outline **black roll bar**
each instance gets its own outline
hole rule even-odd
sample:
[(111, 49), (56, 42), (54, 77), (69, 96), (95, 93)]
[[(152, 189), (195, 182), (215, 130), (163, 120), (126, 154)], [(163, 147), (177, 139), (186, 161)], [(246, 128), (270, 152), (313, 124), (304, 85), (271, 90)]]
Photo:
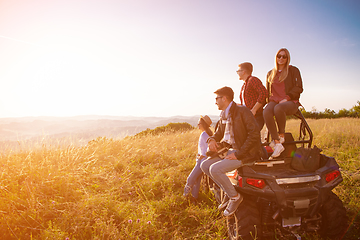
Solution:
[[(312, 143), (313, 139), (313, 134), (309, 126), (304, 117), (299, 109), (298, 110), (295, 114), (292, 115), (301, 120), (299, 132), (299, 139), (295, 141), (285, 141), (287, 142), (283, 143), (284, 145), (293, 144), (301, 144), (303, 148), (305, 144), (309, 144), (306, 146), (309, 148), (311, 148)], [(270, 141), (270, 134), (268, 130), (266, 141), (261, 145), (269, 145)]]

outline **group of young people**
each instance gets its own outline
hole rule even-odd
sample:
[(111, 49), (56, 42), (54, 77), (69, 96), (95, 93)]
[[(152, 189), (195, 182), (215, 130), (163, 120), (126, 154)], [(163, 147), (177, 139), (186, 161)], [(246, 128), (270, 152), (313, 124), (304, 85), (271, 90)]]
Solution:
[[(212, 121), (208, 116), (201, 116), (198, 123), (198, 127), (202, 132), (199, 138), (197, 159), (195, 166), (187, 179), (183, 195), (187, 197), (191, 194), (193, 198), (198, 199), (202, 173), (206, 174), (225, 192), (226, 196), (218, 208), (225, 209), (223, 214), (230, 217), (236, 210), (243, 198), (235, 189), (226, 174), (246, 164), (251, 164), (263, 156), (263, 148), (261, 144), (260, 132), (265, 122), (272, 139), (270, 146), (274, 149), (270, 159), (276, 158), (284, 151), (286, 116), (296, 113), (300, 104), (299, 99), (303, 89), (301, 76), (298, 68), (290, 64), (290, 52), (285, 48), (281, 48), (275, 55), (275, 67), (268, 72), (266, 79), (266, 89), (259, 78), (252, 76), (253, 67), (251, 63), (247, 62), (239, 64), (237, 72), (239, 79), (244, 81), (240, 94), (240, 104), (234, 103), (234, 91), (229, 87), (224, 87), (215, 91), (216, 97), (216, 104), (221, 112), (218, 126), (214, 134), (210, 128)], [(225, 142), (231, 147), (224, 158), (219, 156), (211, 157), (206, 156), (207, 150), (218, 152), (219, 142)]]

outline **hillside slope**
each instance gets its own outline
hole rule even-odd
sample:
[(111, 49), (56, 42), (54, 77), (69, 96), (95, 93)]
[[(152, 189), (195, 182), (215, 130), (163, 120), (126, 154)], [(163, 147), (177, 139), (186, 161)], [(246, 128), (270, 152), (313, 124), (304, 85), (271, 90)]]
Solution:
[(89, 142), (86, 147), (72, 147), (53, 149), (44, 149), (7, 155), (0, 158), (2, 167), (1, 183), (2, 187), (0, 209), (0, 239), (63, 239), (152, 239), (212, 239), (218, 236), (225, 236), (223, 219), (218, 214), (208, 196), (202, 195), (203, 202), (197, 206), (191, 205), (182, 197), (182, 189), (186, 179), (193, 166), (197, 149), (198, 129), (184, 132), (170, 132), (142, 137), (128, 137), (122, 140), (99, 138)]
[[(189, 130), (185, 131), (170, 131), (138, 137), (127, 137), (121, 140), (98, 138), (89, 142), (83, 147), (71, 146), (50, 148), (46, 147), (15, 153), (0, 154), (1, 176), (0, 174), (0, 239), (180, 239), (223, 239), (227, 238), (226, 221), (217, 209), (211, 194), (203, 191), (200, 194), (200, 203), (193, 204), (182, 198), (183, 185), (195, 162), (199, 130)], [(359, 222), (360, 177), (358, 163), (360, 159), (360, 135), (357, 130), (360, 126), (360, 120), (352, 119), (343, 119), (329, 120), (323, 119), (308, 121), (315, 135), (314, 143), (322, 149), (324, 154), (335, 157), (342, 168), (344, 182), (334, 190), (343, 201), (352, 220), (346, 240), (360, 235)], [(298, 124), (295, 120), (289, 120), (287, 126), (288, 131), (296, 133)], [(319, 239), (315, 235), (313, 239)]]

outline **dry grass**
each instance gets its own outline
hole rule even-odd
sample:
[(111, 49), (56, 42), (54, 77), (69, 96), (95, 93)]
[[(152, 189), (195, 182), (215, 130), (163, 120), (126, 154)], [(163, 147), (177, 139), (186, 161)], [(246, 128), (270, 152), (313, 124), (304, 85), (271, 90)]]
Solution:
[(153, 136), (127, 138), (119, 141), (103, 138), (99, 138), (88, 143), (86, 147), (69, 147), (65, 148), (45, 147), (35, 150), (3, 155), (0, 159), (1, 168), (0, 239), (161, 239), (208, 239), (225, 234), (222, 219), (218, 217), (209, 196), (202, 195), (204, 202), (197, 206), (191, 205), (181, 197), (181, 190), (188, 174), (193, 166), (197, 147), (198, 129), (181, 133), (165, 133)]
[[(128, 137), (122, 140), (99, 138), (90, 142), (84, 147), (71, 146), (66, 147), (46, 146), (18, 152), (8, 152), (0, 156), (0, 239), (153, 239), (224, 239), (227, 235), (224, 218), (218, 212), (210, 194), (203, 192), (199, 195), (202, 201), (198, 205), (191, 204), (182, 198), (183, 185), (193, 166), (197, 150), (198, 130), (172, 133), (168, 132), (157, 135), (150, 135), (142, 137)], [(350, 219), (354, 220), (350, 230), (359, 235), (359, 220), (356, 216), (359, 210), (359, 169), (360, 143), (359, 139), (360, 119), (322, 119), (308, 121), (314, 133), (314, 144), (323, 149), (324, 154), (335, 157), (343, 170), (344, 182), (335, 189), (347, 208)], [(287, 131), (298, 133), (298, 120), (288, 120)]]

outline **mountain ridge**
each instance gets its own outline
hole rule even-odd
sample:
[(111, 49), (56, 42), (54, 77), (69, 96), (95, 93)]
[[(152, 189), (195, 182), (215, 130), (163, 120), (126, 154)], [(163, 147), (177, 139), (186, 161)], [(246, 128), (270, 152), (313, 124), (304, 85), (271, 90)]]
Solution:
[[(10, 118), (0, 118), (0, 144), (12, 147), (22, 143), (37, 142), (35, 143), (43, 142), (55, 144), (61, 142), (68, 144), (71, 138), (71, 143), (75, 142), (81, 146), (91, 140), (101, 137), (119, 139), (136, 134), (144, 130), (154, 128), (165, 125), (172, 122), (186, 122), (196, 127), (199, 116), (183, 116), (161, 117), (143, 117), (121, 116), (82, 115), (84, 116), (62, 117), (32, 117)], [(210, 116), (215, 124), (219, 116)]]

